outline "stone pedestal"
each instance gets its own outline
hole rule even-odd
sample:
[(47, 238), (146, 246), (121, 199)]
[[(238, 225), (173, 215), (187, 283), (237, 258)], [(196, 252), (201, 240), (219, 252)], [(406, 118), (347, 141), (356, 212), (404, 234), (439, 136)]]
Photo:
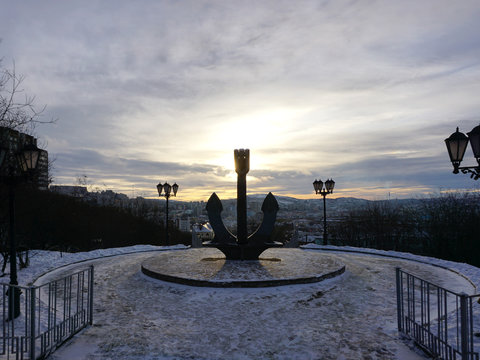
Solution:
[(312, 251), (297, 249), (268, 249), (256, 260), (247, 260), (243, 261), (227, 260), (220, 250), (209, 248), (162, 252), (144, 261), (142, 265), (142, 272), (146, 275), (161, 280), (194, 286), (213, 287), (266, 287), (319, 282), (328, 279), (341, 275), (345, 270), (345, 265), (332, 255)]

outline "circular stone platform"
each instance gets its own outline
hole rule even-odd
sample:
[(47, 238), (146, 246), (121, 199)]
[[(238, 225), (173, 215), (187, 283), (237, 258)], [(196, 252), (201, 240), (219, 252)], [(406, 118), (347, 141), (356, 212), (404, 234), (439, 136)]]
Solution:
[(259, 260), (226, 260), (222, 252), (216, 249), (208, 248), (200, 248), (181, 251), (164, 251), (142, 262), (142, 272), (146, 275), (161, 280), (194, 286), (217, 287), (264, 287), (297, 284), (319, 282), (342, 274), (345, 270), (345, 265), (327, 254), (299, 249), (269, 249), (263, 252)]

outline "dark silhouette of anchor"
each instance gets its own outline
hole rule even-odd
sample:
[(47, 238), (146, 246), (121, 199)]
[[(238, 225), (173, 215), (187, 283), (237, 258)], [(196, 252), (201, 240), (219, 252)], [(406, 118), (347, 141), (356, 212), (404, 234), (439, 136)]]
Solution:
[(222, 220), (221, 215), (223, 208), (222, 204), (216, 193), (212, 194), (207, 203), (206, 209), (208, 213), (209, 220), (215, 234), (214, 239), (210, 242), (204, 243), (204, 246), (213, 247), (217, 248), (225, 254), (227, 260), (258, 260), (260, 254), (267, 249), (273, 247), (280, 247), (284, 245), (280, 243), (272, 241), (271, 237), (276, 219), (276, 215), (279, 209), (278, 203), (271, 192), (266, 196), (261, 209), (264, 215), (262, 222), (255, 232), (247, 237), (247, 217), (246, 194), (246, 176), (249, 170), (249, 149), (239, 149), (234, 151), (235, 165), (235, 170), (237, 173), (237, 236), (234, 236), (225, 226)]

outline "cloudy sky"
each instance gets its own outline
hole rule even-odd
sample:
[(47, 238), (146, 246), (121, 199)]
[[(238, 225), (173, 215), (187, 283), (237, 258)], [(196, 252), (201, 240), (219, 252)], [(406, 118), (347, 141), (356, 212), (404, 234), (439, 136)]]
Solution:
[[(375, 199), (414, 197), (451, 189), (478, 189), (479, 183), (462, 174), (453, 176), (444, 141), (458, 126), (465, 133), (480, 123), (480, 4), (477, 0), (347, 1), (264, 1), (136, 0), (96, 1), (0, 0), (0, 54), (5, 68), (14, 64), (17, 72), (27, 76), (23, 84), (26, 92), (35, 95), (38, 106), (48, 105), (42, 117), (58, 119), (55, 125), (38, 126), (37, 133), (54, 159), (54, 184), (75, 184), (77, 176), (86, 175), (93, 186), (132, 195), (155, 196), (158, 181), (180, 184), (178, 200), (205, 200), (215, 190), (222, 199), (236, 194), (233, 149), (250, 148), (251, 168), (248, 179), (248, 193), (267, 193), (315, 198), (312, 183), (316, 178), (336, 180), (335, 196), (351, 196)], [(475, 164), (468, 148), (464, 165)]]

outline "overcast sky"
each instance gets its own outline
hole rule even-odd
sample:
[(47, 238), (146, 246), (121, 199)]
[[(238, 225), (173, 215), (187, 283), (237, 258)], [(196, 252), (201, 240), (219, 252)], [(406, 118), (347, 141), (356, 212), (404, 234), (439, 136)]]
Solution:
[[(479, 188), (479, 183), (462, 174), (453, 176), (444, 141), (459, 126), (464, 133), (480, 124), (480, 4), (479, 0), (345, 1), (193, 1), (136, 0), (96, 1), (0, 0), (0, 53), (4, 66), (11, 67), (14, 60), (17, 72), (25, 75), (24, 87), (39, 106), (48, 105), (43, 118), (58, 118), (56, 124), (37, 127), (37, 132), (54, 162), (54, 184), (75, 184), (77, 176), (86, 175), (92, 185), (133, 195), (155, 196), (157, 182), (179, 183), (178, 200), (206, 200), (214, 190), (222, 198), (234, 196), (236, 189), (233, 149), (250, 148), (251, 164), (247, 185), (249, 193), (268, 193), (315, 198), (312, 183), (316, 178), (336, 180), (335, 195), (377, 199), (415, 197), (446, 190)], [(469, 147), (463, 166), (475, 164)]]

